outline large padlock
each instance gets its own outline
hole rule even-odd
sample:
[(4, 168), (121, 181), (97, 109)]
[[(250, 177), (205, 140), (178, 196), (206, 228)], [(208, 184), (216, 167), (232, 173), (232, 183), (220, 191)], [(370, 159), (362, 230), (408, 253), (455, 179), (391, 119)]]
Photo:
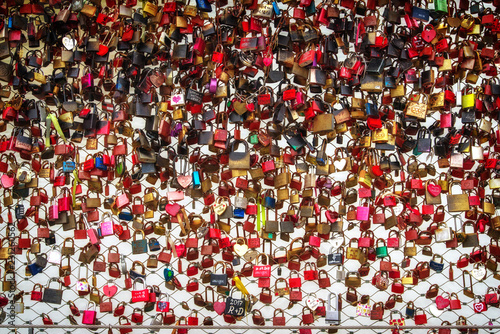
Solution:
[[(328, 297), (328, 304), (326, 312), (325, 321), (326, 323), (330, 324), (339, 325), (340, 323), (341, 317), (341, 313), (339, 299), (338, 295), (333, 293), (330, 293)], [(334, 301), (331, 300), (334, 299)]]

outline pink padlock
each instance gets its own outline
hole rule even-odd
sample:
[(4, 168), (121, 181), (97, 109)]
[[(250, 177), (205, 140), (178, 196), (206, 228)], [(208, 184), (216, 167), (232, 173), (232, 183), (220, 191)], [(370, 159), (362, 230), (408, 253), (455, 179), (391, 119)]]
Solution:
[(97, 230), (93, 228), (89, 228), (88, 230), (87, 228), (87, 234), (91, 243), (95, 245), (98, 244), (100, 244), (100, 241)]
[(81, 83), (82, 89), (84, 89), (92, 87), (94, 83), (93, 84), (94, 77), (93, 79), (93, 75), (90, 69), (91, 68), (87, 66), (85, 69), (85, 72), (81, 79)]
[(356, 215), (356, 219), (360, 221), (365, 221), (369, 220), (369, 207), (362, 206), (358, 206), (357, 208)]
[(295, 107), (297, 109), (301, 107), (305, 104), (306, 95), (305, 94), (302, 90), (298, 90), (295, 97), (295, 101), (293, 107)]
[(114, 234), (113, 225), (114, 225), (109, 213), (105, 213), (103, 216), (103, 220), (100, 225), (101, 233), (102, 237), (112, 235)]
[[(90, 301), (87, 307), (87, 310), (84, 310), (83, 313), (82, 320), (82, 324), (91, 325), (95, 324), (96, 316), (96, 307), (95, 303)], [(92, 304), (93, 306), (90, 305)]]
[(116, 199), (115, 204), (118, 209), (120, 209), (126, 206), (130, 203), (130, 200), (125, 192), (122, 193), (122, 194), (116, 197)]
[(205, 49), (206, 44), (204, 39), (199, 37), (198, 37), (195, 42), (194, 47), (193, 45), (193, 50), (196, 54), (197, 55), (204, 55)]
[(57, 204), (52, 204), (49, 208), (49, 220), (51, 221), (55, 220), (59, 218), (59, 208)]

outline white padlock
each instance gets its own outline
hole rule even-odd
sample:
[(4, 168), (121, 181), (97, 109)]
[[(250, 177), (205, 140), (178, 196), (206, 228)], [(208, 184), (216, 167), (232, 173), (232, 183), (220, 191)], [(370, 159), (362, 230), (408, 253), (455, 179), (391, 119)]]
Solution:
[(48, 254), (47, 261), (52, 264), (59, 265), (61, 262), (62, 256), (60, 250), (59, 252), (59, 247), (58, 245), (54, 245), (51, 250)]

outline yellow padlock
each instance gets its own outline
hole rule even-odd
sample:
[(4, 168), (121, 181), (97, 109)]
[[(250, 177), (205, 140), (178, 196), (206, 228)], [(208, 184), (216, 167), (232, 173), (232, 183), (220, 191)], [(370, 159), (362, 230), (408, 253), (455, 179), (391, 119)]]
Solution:
[(147, 1), (143, 9), (143, 12), (152, 17), (156, 16), (158, 12), (158, 8), (157, 4), (150, 1)]
[(474, 107), (475, 103), (475, 94), (473, 93), (469, 93), (471, 94), (466, 94), (462, 96), (462, 107), (465, 108), (470, 108)]
[(371, 188), (372, 184), (372, 178), (369, 173), (365, 170), (364, 169), (360, 171), (359, 176), (359, 183), (366, 188)]

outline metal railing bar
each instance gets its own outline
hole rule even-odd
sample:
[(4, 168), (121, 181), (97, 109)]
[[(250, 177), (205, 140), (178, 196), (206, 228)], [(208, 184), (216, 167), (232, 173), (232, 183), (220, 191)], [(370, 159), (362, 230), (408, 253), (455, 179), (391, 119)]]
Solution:
[[(125, 328), (142, 329), (202, 329), (207, 330), (230, 329), (259, 329), (263, 330), (272, 329), (297, 329), (301, 328), (316, 329), (332, 329), (330, 328), (350, 330), (351, 329), (356, 330), (369, 328), (373, 330), (384, 329), (396, 329), (396, 326), (384, 325), (375, 325), (365, 326), (361, 325), (357, 326), (337, 326), (333, 325), (315, 326), (238, 326), (231, 325), (215, 326), (200, 326), (178, 325), (90, 325), (85, 327), (89, 330), (106, 328), (119, 329)], [(437, 325), (435, 326), (412, 325), (408, 326), (399, 326), (399, 330), (420, 329), (438, 329), (442, 328), (453, 329), (500, 329), (500, 325), (482, 325), (478, 326), (472, 325), (453, 325), (445, 326)], [(78, 325), (41, 325), (27, 324), (11, 325), (1, 324), (0, 328), (42, 328), (47, 329), (51, 328), (58, 329), (62, 328), (73, 329), (82, 329), (82, 326)]]

